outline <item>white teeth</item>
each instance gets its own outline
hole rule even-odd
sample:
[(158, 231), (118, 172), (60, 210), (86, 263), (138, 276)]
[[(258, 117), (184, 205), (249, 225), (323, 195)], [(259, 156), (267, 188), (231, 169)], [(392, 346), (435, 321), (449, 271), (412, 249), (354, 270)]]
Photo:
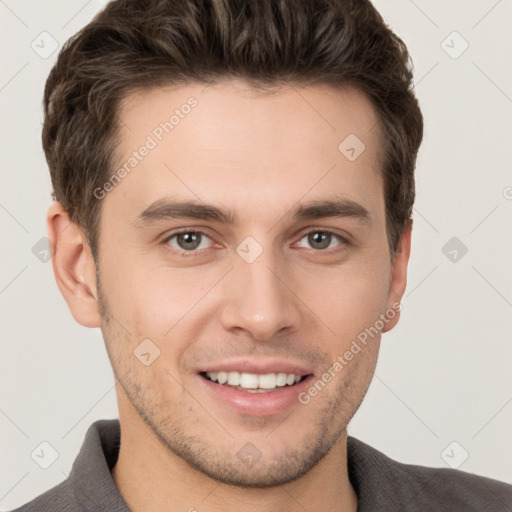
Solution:
[(287, 374), (285, 373), (278, 373), (277, 376), (276, 380), (277, 386), (285, 386), (286, 384), (286, 380)]
[(297, 374), (273, 373), (261, 375), (234, 371), (228, 372), (206, 372), (206, 376), (211, 380), (220, 384), (227, 384), (231, 386), (238, 387), (249, 390), (270, 390), (278, 387), (282, 387), (295, 384), (301, 381), (302, 376)]
[(244, 373), (240, 373), (240, 386), (247, 389), (253, 389), (258, 388), (258, 376), (253, 374)]
[(260, 375), (258, 381), (259, 379), (259, 387), (265, 389), (272, 389), (276, 387), (277, 383), (277, 378), (276, 374), (266, 374), (264, 375)]
[(236, 386), (240, 385), (240, 373), (238, 372), (229, 372), (228, 375), (228, 380), (227, 382), (229, 385)]

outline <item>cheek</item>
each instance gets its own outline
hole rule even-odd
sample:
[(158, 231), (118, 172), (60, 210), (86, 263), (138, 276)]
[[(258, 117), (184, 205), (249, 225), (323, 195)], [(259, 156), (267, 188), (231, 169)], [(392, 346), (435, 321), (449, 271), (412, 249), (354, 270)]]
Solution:
[(381, 313), (385, 312), (390, 267), (383, 258), (374, 257), (369, 264), (356, 263), (344, 265), (321, 272), (303, 273), (300, 280), (300, 286), (297, 293), (308, 307), (321, 319), (327, 331), (331, 333), (335, 340), (345, 340), (348, 344), (351, 339), (364, 329), (373, 325)]
[(102, 269), (102, 289), (107, 296), (112, 309), (112, 313), (121, 318), (137, 332), (149, 330), (153, 334), (163, 334), (177, 321), (184, 316), (202, 295), (204, 286), (199, 276), (182, 269), (171, 269), (161, 265), (152, 264), (145, 258), (140, 258), (139, 261), (120, 261), (117, 265), (112, 262), (106, 262)]
[(215, 283), (217, 276), (181, 270), (171, 269), (160, 266), (154, 266), (142, 272), (133, 268), (128, 278), (120, 280), (115, 284), (111, 282), (111, 289), (115, 297), (111, 302), (116, 301), (116, 317), (126, 330), (130, 332), (131, 343), (136, 347), (144, 340), (150, 339), (160, 352), (159, 362), (165, 361), (169, 368), (178, 368), (183, 353), (193, 345), (194, 340), (199, 339), (201, 327), (205, 325), (205, 306), (208, 301), (200, 301), (211, 286), (210, 281)]

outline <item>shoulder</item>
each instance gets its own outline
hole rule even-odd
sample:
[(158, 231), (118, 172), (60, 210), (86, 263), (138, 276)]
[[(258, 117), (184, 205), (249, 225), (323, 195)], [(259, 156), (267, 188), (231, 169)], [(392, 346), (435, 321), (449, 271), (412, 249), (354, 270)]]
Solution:
[(110, 469), (116, 462), (118, 455), (120, 440), (120, 425), (118, 419), (109, 420), (98, 420), (89, 427), (85, 435), (84, 441), (67, 478), (57, 485), (12, 512), (82, 512), (86, 510), (109, 510), (109, 512), (125, 512), (129, 510), (120, 495), (111, 476)]
[(66, 480), (48, 490), (31, 501), (10, 512), (82, 512), (83, 509), (79, 503), (72, 485), (69, 479)]
[(392, 510), (398, 507), (402, 512), (411, 511), (421, 511), (494, 512), (512, 512), (512, 486), (502, 482), (457, 470), (445, 468), (432, 468), (401, 463), (393, 460), (377, 450), (354, 438), (349, 437), (347, 446), (349, 466), (349, 473), (353, 486), (368, 510), (377, 503), (386, 504), (379, 510)]
[[(412, 487), (418, 495), (418, 500), (425, 503), (438, 503), (437, 510), (449, 510), (495, 512), (512, 512), (512, 486), (500, 481), (453, 469), (443, 468), (431, 468), (397, 463), (402, 473), (414, 479), (416, 485)], [(444, 509), (438, 508), (444, 505)]]

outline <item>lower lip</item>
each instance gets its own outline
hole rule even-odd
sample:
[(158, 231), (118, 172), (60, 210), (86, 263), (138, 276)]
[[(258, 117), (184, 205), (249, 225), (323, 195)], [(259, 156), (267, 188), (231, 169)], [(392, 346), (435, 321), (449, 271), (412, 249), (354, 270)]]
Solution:
[(246, 392), (235, 389), (229, 386), (219, 384), (198, 375), (199, 379), (216, 400), (225, 404), (233, 410), (239, 413), (254, 416), (262, 416), (280, 414), (298, 403), (298, 395), (308, 388), (312, 375), (307, 376), (297, 384), (290, 386), (278, 387), (271, 391), (262, 393), (258, 392)]

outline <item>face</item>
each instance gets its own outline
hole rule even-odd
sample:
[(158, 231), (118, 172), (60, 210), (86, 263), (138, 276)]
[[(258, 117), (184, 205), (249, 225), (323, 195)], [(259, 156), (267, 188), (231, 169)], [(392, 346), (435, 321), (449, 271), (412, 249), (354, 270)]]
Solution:
[(388, 247), (377, 116), (367, 99), (360, 92), (319, 86), (304, 88), (285, 86), (270, 93), (257, 92), (241, 82), (229, 81), (208, 86), (192, 85), (132, 93), (120, 109), (121, 127), (116, 169), (125, 168), (105, 189), (100, 222), (98, 276), (103, 334), (119, 386), (121, 415), (138, 414), (171, 452), (214, 479), (241, 486), (270, 486), (292, 481), (317, 465), (346, 434), (347, 424), (363, 399), (374, 371), (381, 333), (396, 323), (387, 314), (399, 298)]

